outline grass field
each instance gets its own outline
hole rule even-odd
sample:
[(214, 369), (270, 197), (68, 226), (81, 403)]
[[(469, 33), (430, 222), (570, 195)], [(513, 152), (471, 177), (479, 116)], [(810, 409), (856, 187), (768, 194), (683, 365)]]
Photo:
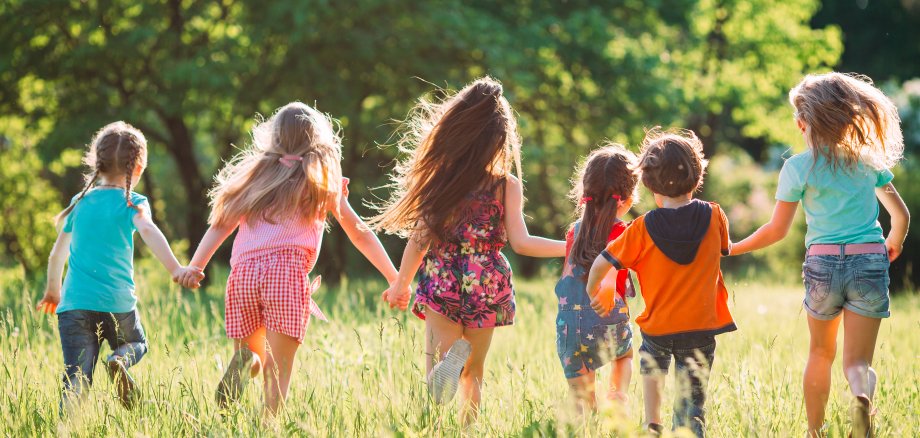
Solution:
[[(260, 420), (260, 384), (250, 386), (240, 408), (222, 418), (212, 401), (214, 386), (231, 351), (231, 343), (223, 337), (223, 274), (205, 291), (183, 292), (170, 283), (160, 268), (145, 263), (137, 269), (139, 308), (150, 343), (150, 353), (132, 370), (143, 392), (143, 403), (133, 411), (122, 410), (102, 369), (97, 369), (96, 385), (76, 418), (62, 422), (58, 416), (59, 385), (62, 362), (55, 319), (31, 311), (43, 285), (25, 285), (12, 270), (0, 273), (0, 418), (0, 436), (47, 436), (57, 434), (81, 436), (298, 435), (333, 436), (449, 436), (462, 434), (454, 408), (428, 408), (423, 376), (423, 323), (412, 316), (383, 309), (377, 301), (383, 282), (367, 281), (348, 282), (333, 290), (324, 288), (316, 297), (332, 321), (312, 323), (300, 352), (287, 408), (274, 424), (263, 425)], [(799, 287), (733, 284), (731, 304), (740, 331), (720, 336), (710, 391), (708, 432), (715, 437), (804, 436), (805, 423), (800, 381), (808, 340)], [(553, 280), (518, 282), (518, 314), (515, 326), (497, 330), (486, 368), (483, 411), (479, 422), (466, 431), (473, 436), (637, 436), (641, 419), (641, 392), (635, 375), (630, 389), (632, 414), (621, 418), (608, 410), (584, 422), (567, 413), (567, 390), (555, 353)], [(893, 317), (883, 323), (875, 362), (880, 378), (876, 401), (881, 413), (877, 422), (878, 436), (920, 436), (920, 295), (899, 296), (893, 303)], [(828, 417), (832, 436), (847, 436), (847, 390), (837, 360)], [(631, 303), (634, 316), (642, 303)]]

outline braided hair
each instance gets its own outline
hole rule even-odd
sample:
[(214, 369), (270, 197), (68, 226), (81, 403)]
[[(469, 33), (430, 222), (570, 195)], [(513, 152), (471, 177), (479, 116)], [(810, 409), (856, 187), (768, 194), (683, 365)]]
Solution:
[(586, 274), (595, 259), (605, 247), (612, 228), (616, 222), (619, 207), (630, 199), (634, 201), (638, 198), (637, 191), (639, 176), (635, 170), (636, 156), (622, 145), (611, 143), (592, 152), (579, 170), (574, 182), (570, 196), (578, 206), (576, 213), (581, 221), (581, 226), (575, 236), (570, 253), (570, 260), (573, 265), (584, 267)]
[(58, 225), (72, 212), (76, 205), (96, 183), (101, 175), (112, 178), (124, 175), (125, 181), (124, 193), (127, 206), (140, 211), (130, 199), (130, 193), (133, 173), (138, 164), (143, 165), (147, 144), (144, 135), (136, 128), (122, 121), (107, 124), (95, 134), (83, 161), (89, 170), (84, 176), (84, 185), (77, 197), (70, 205), (55, 217), (55, 221)]

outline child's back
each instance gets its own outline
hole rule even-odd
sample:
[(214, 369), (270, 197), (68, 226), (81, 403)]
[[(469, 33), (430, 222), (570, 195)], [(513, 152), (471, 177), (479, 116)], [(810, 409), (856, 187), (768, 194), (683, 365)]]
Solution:
[(878, 220), (879, 206), (874, 190), (892, 181), (893, 175), (890, 170), (875, 170), (859, 161), (853, 168), (835, 167), (823, 156), (815, 154), (811, 151), (806, 151), (792, 157), (786, 161), (781, 172), (776, 195), (777, 199), (786, 202), (802, 202), (807, 221), (805, 245), (829, 243), (834, 244), (884, 242), (882, 228)]
[(690, 334), (711, 335), (736, 330), (727, 305), (727, 293), (720, 268), (720, 259), (728, 250), (728, 230), (726, 217), (718, 204), (694, 200), (679, 208), (660, 208), (649, 212), (635, 220), (621, 238), (611, 243), (605, 254), (615, 254), (615, 266), (634, 270), (641, 286), (646, 309), (635, 319), (643, 333), (654, 337), (678, 337)]
[(244, 219), (240, 221), (239, 228), (232, 247), (231, 266), (235, 266), (240, 262), (276, 251), (285, 248), (295, 248), (304, 252), (309, 260), (309, 270), (311, 270), (318, 256), (319, 249), (321, 245), (325, 224), (325, 220), (312, 219), (298, 215), (294, 217), (281, 218), (272, 222), (264, 220), (257, 220), (252, 223)]
[[(133, 310), (136, 304), (135, 287), (133, 276), (134, 234), (136, 228), (133, 221), (136, 210), (127, 205), (123, 188), (98, 187), (88, 191), (65, 219), (63, 232), (72, 233), (68, 263), (69, 267), (62, 288), (64, 292), (56, 313), (77, 309), (119, 313)], [(132, 191), (129, 196), (133, 205), (142, 206), (148, 202), (145, 197)]]
[(444, 240), (432, 243), (419, 270), (418, 295), (412, 311), (424, 320), (426, 307), (453, 320), (478, 327), (494, 327), (512, 324), (515, 310), (510, 264), (501, 251), (507, 240), (504, 222), (504, 211), (503, 198), (505, 179), (501, 178), (487, 188), (470, 192), (460, 210), (457, 224)]

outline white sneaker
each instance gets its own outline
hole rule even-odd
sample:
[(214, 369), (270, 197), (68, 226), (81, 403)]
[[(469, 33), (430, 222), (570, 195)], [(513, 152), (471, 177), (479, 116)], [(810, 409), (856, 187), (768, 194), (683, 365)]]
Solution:
[(443, 404), (449, 402), (454, 396), (458, 390), (460, 376), (464, 366), (471, 352), (471, 344), (467, 341), (463, 339), (457, 339), (453, 344), (442, 361), (434, 365), (427, 379), (429, 393), (436, 404)]

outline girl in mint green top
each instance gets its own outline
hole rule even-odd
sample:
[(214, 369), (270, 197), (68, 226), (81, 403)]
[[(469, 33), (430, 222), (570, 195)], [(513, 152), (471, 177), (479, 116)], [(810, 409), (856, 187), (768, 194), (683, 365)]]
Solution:
[[(809, 436), (824, 436), (824, 412), (830, 389), (830, 373), (836, 350), (836, 337), (841, 318), (844, 322), (843, 367), (853, 397), (850, 411), (853, 437), (871, 436), (874, 411), (872, 401), (878, 377), (871, 365), (881, 319), (889, 316), (888, 267), (901, 253), (909, 222), (909, 212), (894, 186), (891, 169), (903, 156), (904, 145), (897, 108), (867, 77), (830, 73), (807, 76), (788, 94), (795, 111), (794, 119), (808, 147), (808, 151), (791, 157), (782, 168), (776, 195), (777, 202), (771, 220), (754, 233), (731, 248), (731, 255), (740, 254), (769, 246), (786, 236), (800, 201), (805, 211), (807, 231), (805, 244), (808, 250), (803, 270), (806, 292), (803, 302), (811, 335), (810, 350), (803, 381)], [(878, 220), (880, 202), (891, 215), (891, 229), (886, 239)]]
[[(106, 361), (108, 374), (114, 381), (122, 403), (130, 408), (136, 399), (135, 383), (127, 370), (141, 359), (147, 350), (146, 338), (136, 308), (135, 285), (133, 279), (133, 235), (136, 230), (175, 279), (190, 271), (180, 266), (162, 233), (152, 220), (146, 198), (132, 191), (146, 166), (146, 140), (139, 130), (123, 122), (115, 122), (104, 127), (96, 134), (84, 159), (90, 170), (83, 189), (57, 218), (58, 225), (64, 222), (49, 258), (48, 280), (44, 295), (37, 306), (48, 314), (56, 311), (65, 366), (63, 395), (61, 405), (63, 414), (93, 380), (93, 371), (99, 355), (102, 338), (107, 341), (112, 350)], [(66, 260), (69, 267), (63, 286), (61, 280)]]

